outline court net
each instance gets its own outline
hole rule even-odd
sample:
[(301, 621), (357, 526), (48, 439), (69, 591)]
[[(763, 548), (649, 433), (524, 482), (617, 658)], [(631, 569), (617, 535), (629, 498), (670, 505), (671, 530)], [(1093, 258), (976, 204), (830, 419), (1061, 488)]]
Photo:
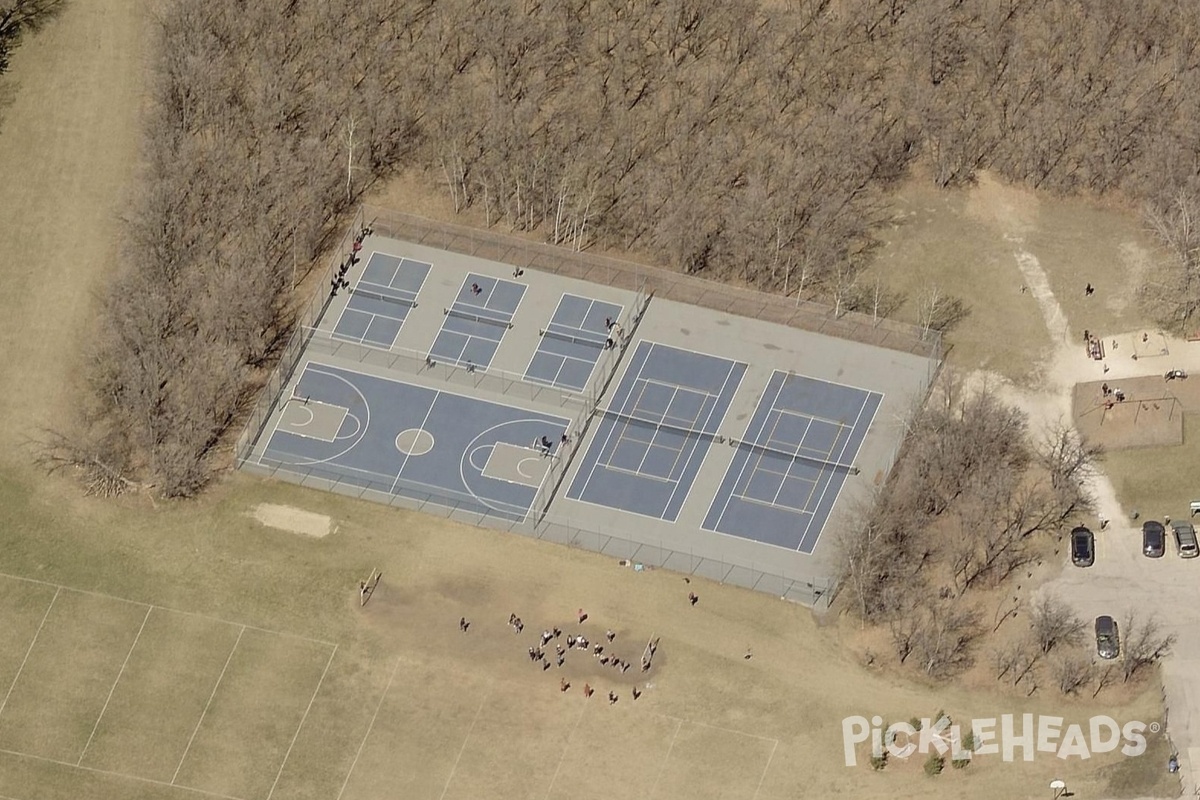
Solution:
[(444, 308), (444, 315), (492, 325), (497, 327), (512, 328), (513, 325), (510, 319), (493, 317), (464, 310), (457, 307)]
[(607, 345), (608, 337), (601, 334), (580, 330), (575, 333), (564, 332), (553, 328), (539, 329), (539, 335), (592, 347), (603, 348)]
[(804, 454), (797, 449), (791, 450), (760, 443), (728, 437), (715, 433), (672, 424), (664, 420), (653, 420), (610, 409), (601, 409), (601, 413), (605, 416), (642, 430), (653, 431), (664, 430), (690, 438), (702, 439), (764, 455), (770, 455), (794, 461), (806, 462), (826, 469), (844, 472), (853, 475), (859, 474), (859, 468), (852, 464), (847, 464)]
[(377, 290), (365, 289), (357, 286), (350, 289), (351, 295), (360, 295), (367, 298), (402, 305), (413, 308), (417, 305), (415, 297), (409, 297), (387, 294)]

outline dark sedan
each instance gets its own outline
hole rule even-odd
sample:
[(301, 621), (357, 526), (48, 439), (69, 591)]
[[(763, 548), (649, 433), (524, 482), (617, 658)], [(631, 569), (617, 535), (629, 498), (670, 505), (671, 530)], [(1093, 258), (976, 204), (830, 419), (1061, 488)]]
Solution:
[(1071, 559), (1073, 564), (1078, 567), (1090, 567), (1095, 563), (1094, 534), (1086, 527), (1080, 526), (1071, 531)]
[(1144, 522), (1142, 527), (1143, 541), (1143, 555), (1152, 558), (1158, 558), (1164, 556), (1166, 544), (1166, 535), (1164, 526), (1159, 522), (1153, 520)]

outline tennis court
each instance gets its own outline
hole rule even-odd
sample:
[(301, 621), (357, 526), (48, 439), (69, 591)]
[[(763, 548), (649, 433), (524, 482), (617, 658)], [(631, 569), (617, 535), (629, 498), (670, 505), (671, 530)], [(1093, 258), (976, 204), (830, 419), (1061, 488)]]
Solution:
[(523, 284), (470, 272), (465, 278), (451, 306), (444, 310), (444, 320), (428, 355), (433, 359), (459, 365), (472, 370), (486, 370), (491, 363), (506, 331), (512, 327), (514, 317), (526, 290)]
[[(421, 500), (450, 497), (463, 508), (519, 521), (524, 519), (549, 470), (553, 454), (570, 422), (564, 418), (310, 361), (305, 365), (295, 389), (277, 419), (259, 464), (340, 484)], [(549, 444), (550, 454), (543, 452), (543, 441)]]
[(741, 441), (731, 442), (738, 448), (704, 521), (703, 528), (811, 554), (846, 480), (859, 472), (854, 462), (882, 400), (882, 394), (775, 370)]
[(525, 379), (575, 391), (582, 391), (588, 384), (600, 355), (607, 345), (610, 322), (620, 322), (624, 306), (564, 292), (549, 323), (540, 332), (539, 344), (525, 372)]
[(672, 522), (676, 520), (748, 366), (743, 363), (643, 340), (638, 343), (625, 373), (602, 418), (566, 497)]
[(350, 291), (350, 298), (338, 319), (333, 332), (334, 336), (344, 340), (387, 348), (392, 347), (410, 311), (417, 303), (417, 297), (431, 269), (431, 264), (376, 252), (371, 254), (360, 279)]

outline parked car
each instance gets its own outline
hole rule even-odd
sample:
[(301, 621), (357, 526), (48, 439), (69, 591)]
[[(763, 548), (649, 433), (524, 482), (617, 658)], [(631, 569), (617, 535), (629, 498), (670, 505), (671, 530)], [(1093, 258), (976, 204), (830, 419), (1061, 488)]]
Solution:
[(1095, 560), (1094, 535), (1088, 528), (1081, 526), (1073, 529), (1071, 533), (1071, 562), (1078, 567), (1089, 567), (1093, 565)]
[(1157, 558), (1164, 556), (1166, 542), (1165, 529), (1162, 524), (1156, 521), (1151, 520), (1143, 523), (1142, 529), (1143, 539), (1143, 554), (1148, 557)]
[(1118, 626), (1111, 616), (1103, 615), (1096, 618), (1095, 623), (1095, 631), (1097, 654), (1104, 659), (1114, 659), (1118, 656), (1120, 649)]
[(1177, 552), (1181, 558), (1193, 558), (1200, 555), (1200, 550), (1195, 529), (1191, 523), (1184, 521), (1173, 521), (1172, 526)]

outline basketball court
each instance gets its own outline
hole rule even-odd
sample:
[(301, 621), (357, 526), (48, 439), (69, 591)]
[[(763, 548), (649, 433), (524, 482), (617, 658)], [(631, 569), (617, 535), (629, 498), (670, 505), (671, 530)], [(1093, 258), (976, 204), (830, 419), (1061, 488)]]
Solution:
[(569, 423), (567, 419), (310, 361), (303, 369), (292, 397), (287, 401), (259, 463), (391, 495), (401, 495), (420, 500), (433, 495), (452, 497), (463, 507), (516, 520), (524, 519), (545, 477)]

